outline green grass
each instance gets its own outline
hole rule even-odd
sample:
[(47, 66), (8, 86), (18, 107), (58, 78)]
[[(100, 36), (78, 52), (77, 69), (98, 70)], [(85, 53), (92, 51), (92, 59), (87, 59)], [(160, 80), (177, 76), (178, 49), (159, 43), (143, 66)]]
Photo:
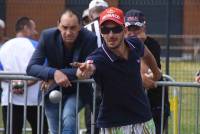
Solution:
[[(179, 106), (181, 106), (181, 110), (180, 131), (181, 134), (190, 134), (197, 133), (197, 124), (196, 123), (198, 119), (200, 122), (200, 118), (199, 114), (197, 117), (197, 112), (200, 111), (198, 102), (199, 90), (195, 88), (186, 87), (184, 88), (180, 88), (179, 90), (181, 94), (181, 103), (179, 100)], [(199, 62), (183, 61), (171, 61), (170, 64), (170, 76), (172, 76), (176, 81), (183, 82), (194, 82), (194, 78), (196, 73), (200, 68), (200, 64)], [(173, 112), (171, 112), (171, 114), (169, 122), (169, 133), (171, 134), (173, 129), (172, 118), (173, 120)], [(169, 94), (170, 92), (170, 98), (172, 98), (173, 88), (170, 88)], [(163, 72), (165, 72), (165, 64), (166, 63), (162, 62)], [(199, 130), (198, 134), (200, 134), (200, 132)]]
[[(171, 61), (170, 64), (170, 76), (172, 76), (176, 81), (185, 82), (192, 82), (194, 81), (194, 77), (197, 71), (200, 70), (200, 62), (184, 61)], [(162, 72), (165, 73), (165, 63), (166, 62), (162, 61)]]

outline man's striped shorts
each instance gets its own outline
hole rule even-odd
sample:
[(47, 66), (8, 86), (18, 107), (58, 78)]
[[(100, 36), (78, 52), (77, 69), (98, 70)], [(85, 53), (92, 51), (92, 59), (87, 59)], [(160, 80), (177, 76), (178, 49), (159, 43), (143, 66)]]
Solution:
[(153, 121), (153, 119), (150, 120), (146, 122), (132, 125), (123, 126), (119, 127), (105, 128), (101, 128), (101, 134), (155, 134), (155, 125)]

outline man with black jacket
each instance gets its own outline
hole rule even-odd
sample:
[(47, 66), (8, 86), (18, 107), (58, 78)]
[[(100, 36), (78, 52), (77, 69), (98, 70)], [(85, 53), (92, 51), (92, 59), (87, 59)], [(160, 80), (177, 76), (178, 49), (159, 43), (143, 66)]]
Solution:
[[(126, 26), (128, 30), (127, 31), (126, 36), (135, 36), (139, 38), (147, 47), (151, 52), (156, 60), (158, 66), (161, 70), (160, 55), (160, 46), (158, 42), (154, 39), (146, 35), (146, 20), (144, 15), (141, 11), (132, 9), (127, 12), (125, 16)], [(148, 97), (150, 101), (151, 109), (153, 117), (156, 127), (156, 134), (160, 134), (161, 130), (161, 125), (162, 97), (162, 87), (155, 87), (155, 81), (154, 81), (150, 78), (151, 76), (151, 72), (148, 67), (143, 64), (143, 65), (141, 68), (142, 71), (141, 72), (142, 77), (144, 86), (147, 90)], [(165, 128), (169, 114), (169, 108), (168, 91), (169, 90), (165, 89), (165, 96), (164, 103), (165, 101), (164, 114), (164, 124), (163, 128)], [(159, 79), (162, 80), (163, 80), (163, 78)]]
[[(76, 61), (80, 62), (84, 62), (87, 56), (93, 51), (97, 48), (97, 39), (96, 35), (80, 26), (80, 20), (76, 12), (68, 8), (60, 17), (57, 28), (51, 28), (43, 31), (40, 38), (39, 43), (37, 48), (33, 55), (27, 68), (27, 74), (40, 78), (47, 81), (53, 81), (53, 84), (48, 88), (51, 89), (55, 87), (53, 90), (58, 90), (59, 86), (62, 87), (63, 95), (62, 120), (62, 134), (75, 134), (75, 129), (76, 123), (75, 119), (76, 103), (76, 84), (70, 81), (77, 79), (76, 74), (77, 69), (70, 66), (70, 63)], [(47, 118), (51, 134), (57, 134), (58, 132), (59, 117), (58, 113), (59, 109), (59, 105), (49, 102), (48, 93), (45, 101), (45, 111)], [(83, 105), (80, 104), (91, 103), (92, 101), (92, 91), (91, 84), (80, 84), (80, 93), (79, 107), (80, 109)], [(47, 62), (46, 66), (42, 65)]]

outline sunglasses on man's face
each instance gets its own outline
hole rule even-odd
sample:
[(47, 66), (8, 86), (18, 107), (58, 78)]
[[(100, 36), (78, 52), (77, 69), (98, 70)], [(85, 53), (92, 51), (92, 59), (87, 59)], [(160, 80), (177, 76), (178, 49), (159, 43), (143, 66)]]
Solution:
[(121, 33), (123, 31), (123, 27), (122, 26), (108, 27), (105, 26), (101, 27), (101, 33), (104, 34), (109, 34), (112, 30), (112, 33), (117, 34), (117, 33)]

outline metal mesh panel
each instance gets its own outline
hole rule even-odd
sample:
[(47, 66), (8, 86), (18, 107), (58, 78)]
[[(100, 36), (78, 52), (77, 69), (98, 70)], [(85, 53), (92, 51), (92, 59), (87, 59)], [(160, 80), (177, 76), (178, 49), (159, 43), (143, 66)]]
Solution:
[(5, 0), (0, 0), (0, 19), (1, 19), (5, 20)]
[[(166, 34), (166, 28), (168, 20), (167, 15), (168, 10), (167, 9), (168, 1), (164, 0), (150, 0), (152, 1), (146, 0), (133, 0), (135, 1), (129, 0), (121, 0), (119, 6), (121, 8), (126, 12), (128, 10), (132, 9), (132, 8), (140, 10), (145, 14), (147, 21), (147, 32), (151, 34)], [(181, 0), (177, 0), (172, 2), (170, 8), (171, 15), (170, 18), (171, 19), (170, 28), (170, 32), (173, 34), (181, 34), (182, 32), (182, 27), (183, 23), (182, 19), (183, 11), (183, 3)]]
[(88, 8), (89, 2), (92, 0), (67, 0), (66, 3), (66, 7), (70, 7), (77, 11), (78, 13), (79, 11), (80, 16), (84, 10)]

